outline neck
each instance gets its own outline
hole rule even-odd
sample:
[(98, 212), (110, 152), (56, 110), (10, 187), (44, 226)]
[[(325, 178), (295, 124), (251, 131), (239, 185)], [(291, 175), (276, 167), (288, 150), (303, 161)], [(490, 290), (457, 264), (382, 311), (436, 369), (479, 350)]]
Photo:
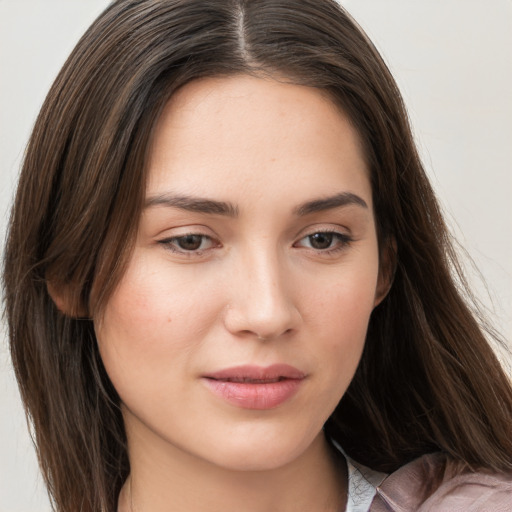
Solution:
[(235, 471), (219, 467), (202, 459), (198, 459), (173, 447), (169, 450), (153, 449), (149, 446), (129, 446), (131, 473), (120, 495), (118, 512), (124, 512), (198, 512), (203, 510), (230, 512), (266, 512), (270, 510), (277, 512), (308, 512), (312, 510), (324, 512), (338, 512), (345, 509), (347, 483), (346, 466), (342, 457), (335, 454), (321, 433), (303, 454), (284, 466), (262, 471)]

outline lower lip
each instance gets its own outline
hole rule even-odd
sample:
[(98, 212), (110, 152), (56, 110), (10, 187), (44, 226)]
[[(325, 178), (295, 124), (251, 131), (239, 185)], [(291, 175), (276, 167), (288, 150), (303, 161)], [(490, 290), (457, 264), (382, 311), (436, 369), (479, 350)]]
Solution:
[(297, 392), (301, 384), (303, 379), (286, 379), (276, 382), (262, 383), (234, 382), (204, 378), (204, 382), (213, 393), (222, 398), (231, 404), (241, 408), (259, 410), (265, 410), (275, 408), (292, 398)]

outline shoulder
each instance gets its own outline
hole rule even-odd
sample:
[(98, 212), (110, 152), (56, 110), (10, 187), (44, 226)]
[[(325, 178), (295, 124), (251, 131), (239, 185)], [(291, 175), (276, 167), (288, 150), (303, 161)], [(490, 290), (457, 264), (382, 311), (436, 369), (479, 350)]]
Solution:
[(456, 469), (456, 464), (443, 454), (437, 453), (420, 457), (391, 474), (378, 487), (369, 512), (399, 512), (406, 511), (429, 512), (512, 512), (512, 473), (498, 473), (482, 471), (473, 472), (468, 470)]

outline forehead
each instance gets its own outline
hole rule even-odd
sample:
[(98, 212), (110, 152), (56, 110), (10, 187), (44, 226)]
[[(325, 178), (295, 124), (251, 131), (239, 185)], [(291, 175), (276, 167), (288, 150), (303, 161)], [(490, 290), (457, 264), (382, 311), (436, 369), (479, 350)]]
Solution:
[(165, 193), (169, 191), (186, 194), (225, 196), (234, 193), (242, 200), (244, 193), (255, 192), (265, 196), (273, 196), (284, 191), (299, 201), (303, 200), (305, 190), (316, 196), (329, 195), (340, 189), (371, 195), (367, 168), (358, 134), (345, 114), (321, 90), (273, 80), (244, 76), (197, 80), (182, 88), (170, 99), (158, 121), (150, 153), (147, 195)]

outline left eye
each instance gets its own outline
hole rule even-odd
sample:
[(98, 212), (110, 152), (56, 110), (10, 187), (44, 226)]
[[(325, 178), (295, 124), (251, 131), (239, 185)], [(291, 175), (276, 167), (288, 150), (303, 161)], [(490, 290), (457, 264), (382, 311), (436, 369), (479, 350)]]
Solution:
[(323, 251), (340, 247), (348, 244), (350, 240), (348, 236), (335, 232), (318, 232), (309, 235), (301, 239), (296, 245), (309, 248), (320, 251)]
[(186, 234), (188, 235), (179, 236), (167, 239), (160, 242), (175, 252), (194, 252), (204, 250), (211, 248), (214, 244), (213, 240), (208, 236), (199, 234)]

